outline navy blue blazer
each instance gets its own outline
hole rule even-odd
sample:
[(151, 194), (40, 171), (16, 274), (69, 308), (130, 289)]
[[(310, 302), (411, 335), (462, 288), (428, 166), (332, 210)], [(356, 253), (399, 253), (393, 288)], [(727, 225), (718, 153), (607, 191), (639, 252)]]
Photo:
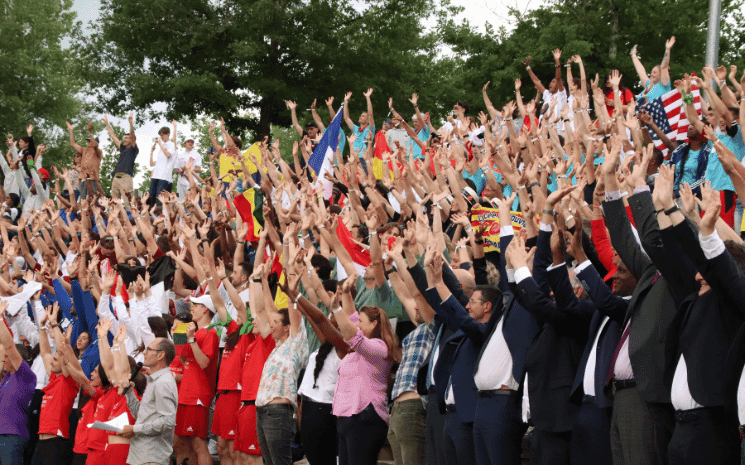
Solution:
[[(594, 314), (590, 322), (587, 340), (572, 387), (570, 402), (580, 405), (584, 396), (583, 381), (590, 353), (605, 315), (618, 314), (624, 314), (628, 305), (627, 301), (613, 294), (593, 265), (590, 265), (579, 273), (578, 277), (598, 309)], [(596, 354), (596, 364), (594, 377), (596, 405), (601, 408), (613, 408), (613, 398), (604, 388), (610, 369), (611, 360), (621, 336), (622, 331), (618, 321), (611, 318), (605, 326), (599, 339)]]
[[(462, 421), (468, 423), (474, 421), (476, 406), (478, 399), (478, 391), (476, 387), (473, 374), (478, 356), (488, 330), (495, 322), (501, 314), (499, 307), (493, 311), (488, 323), (481, 323), (473, 319), (452, 294), (446, 301), (440, 303), (435, 309), (438, 315), (443, 319), (445, 326), (455, 332), (443, 342), (434, 371), (434, 375), (438, 405), (441, 412), (445, 413), (445, 398), (448, 381), (452, 381), (452, 388), (457, 412)], [(436, 302), (439, 296), (436, 289), (428, 289), (429, 300)]]

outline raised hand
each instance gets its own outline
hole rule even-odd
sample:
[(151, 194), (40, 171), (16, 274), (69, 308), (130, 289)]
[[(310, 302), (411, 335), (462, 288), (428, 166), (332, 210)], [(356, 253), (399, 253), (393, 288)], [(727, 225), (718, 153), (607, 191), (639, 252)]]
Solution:
[(710, 181), (706, 181), (701, 189), (703, 200), (699, 201), (696, 197), (696, 199), (701, 209), (705, 211), (700, 223), (700, 234), (703, 236), (707, 236), (713, 233), (720, 214), (721, 206), (720, 196), (718, 191), (712, 189)]
[(671, 38), (666, 41), (666, 49), (669, 50), (672, 48), (675, 42), (675, 36), (672, 36)]
[(528, 56), (522, 63), (526, 68), (529, 67), (531, 59), (531, 56)]
[(369, 98), (373, 92), (373, 88), (371, 86), (367, 91), (362, 94), (367, 98)]
[(521, 88), (521, 80), (522, 79), (519, 78), (515, 79), (515, 83), (514, 88), (515, 86), (515, 91), (519, 91)]

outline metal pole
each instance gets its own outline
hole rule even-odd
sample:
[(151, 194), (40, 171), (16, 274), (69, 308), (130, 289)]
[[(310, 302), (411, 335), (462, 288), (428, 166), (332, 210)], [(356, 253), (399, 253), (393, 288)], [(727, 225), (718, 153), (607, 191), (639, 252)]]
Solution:
[(716, 69), (718, 62), (720, 31), (720, 22), (721, 0), (709, 0), (709, 12), (707, 38), (705, 62), (714, 69)]

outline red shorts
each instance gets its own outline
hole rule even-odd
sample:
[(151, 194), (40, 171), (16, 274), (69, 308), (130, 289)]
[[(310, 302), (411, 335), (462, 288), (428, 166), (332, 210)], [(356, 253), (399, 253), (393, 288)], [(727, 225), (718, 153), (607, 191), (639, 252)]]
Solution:
[(208, 408), (203, 406), (178, 404), (177, 411), (175, 434), (184, 437), (199, 437), (207, 440), (209, 413)]
[(130, 446), (129, 444), (107, 444), (106, 454), (107, 456), (107, 465), (126, 465), (129, 452)]
[(256, 427), (256, 405), (246, 405), (241, 407), (237, 414), (237, 432), (234, 443), (233, 449), (250, 455), (262, 455), (258, 439)]
[(238, 423), (237, 414), (241, 406), (241, 391), (226, 391), (220, 393), (215, 403), (215, 408), (212, 425), (212, 433), (226, 440), (233, 440), (236, 438), (237, 424)]
[(87, 457), (86, 461), (86, 465), (91, 464), (107, 464), (107, 457), (106, 450), (98, 450), (88, 449)]

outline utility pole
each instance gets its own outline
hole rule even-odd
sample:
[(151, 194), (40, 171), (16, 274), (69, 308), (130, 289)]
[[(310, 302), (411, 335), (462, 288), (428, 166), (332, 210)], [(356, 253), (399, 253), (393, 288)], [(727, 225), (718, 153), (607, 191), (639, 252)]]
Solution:
[(709, 0), (709, 14), (705, 61), (712, 69), (716, 69), (718, 65), (719, 44), (720, 36), (720, 24), (721, 0)]

